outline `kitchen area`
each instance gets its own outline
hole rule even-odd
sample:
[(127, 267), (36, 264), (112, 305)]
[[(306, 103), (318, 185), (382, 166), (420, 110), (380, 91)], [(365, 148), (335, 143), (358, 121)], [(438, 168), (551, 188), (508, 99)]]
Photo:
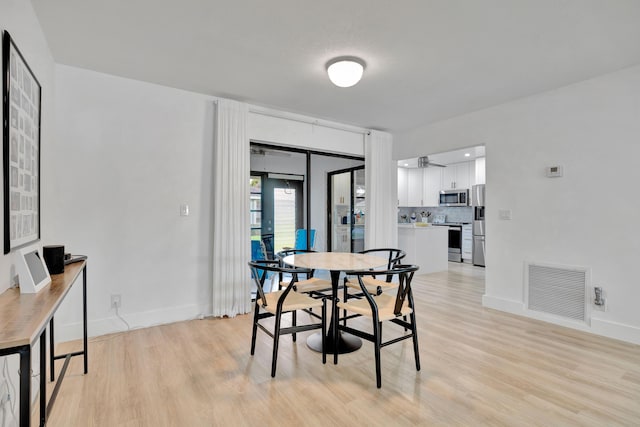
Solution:
[(426, 273), (447, 270), (449, 262), (474, 264), (472, 265), (485, 267), (485, 158), (484, 145), (454, 151), (398, 161), (398, 246), (409, 254), (414, 253), (406, 262), (420, 265), (422, 273)]

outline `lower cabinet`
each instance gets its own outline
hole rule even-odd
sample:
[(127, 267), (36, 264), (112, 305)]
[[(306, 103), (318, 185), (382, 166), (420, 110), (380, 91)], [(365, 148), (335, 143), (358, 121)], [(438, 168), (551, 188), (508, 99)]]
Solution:
[(472, 262), (473, 254), (473, 245), (472, 224), (465, 224), (462, 228), (462, 258), (463, 262)]

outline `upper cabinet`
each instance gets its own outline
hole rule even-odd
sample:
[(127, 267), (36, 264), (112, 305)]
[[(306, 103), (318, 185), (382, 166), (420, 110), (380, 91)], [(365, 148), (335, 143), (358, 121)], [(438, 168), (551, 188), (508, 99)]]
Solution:
[(466, 162), (451, 164), (444, 168), (442, 168), (442, 190), (461, 189), (468, 189), (475, 184), (475, 161)]
[(423, 206), (434, 207), (439, 205), (439, 193), (442, 187), (442, 173), (441, 168), (435, 167), (431, 167), (423, 169)]
[(407, 201), (409, 206), (425, 206), (423, 202), (423, 169), (418, 168), (416, 169), (407, 169), (408, 173), (408, 197)]
[(398, 168), (398, 205), (410, 207), (435, 207), (439, 205), (439, 192), (443, 190), (460, 189), (470, 189), (473, 185), (485, 183), (485, 158), (479, 158), (473, 161), (450, 164), (443, 168), (438, 167), (416, 168)]
[(397, 181), (398, 189), (398, 206), (409, 206), (408, 203), (408, 169), (404, 168), (398, 168), (398, 177)]
[(485, 156), (480, 158), (475, 159), (475, 183), (476, 185), (480, 184), (484, 184), (486, 183), (485, 178), (485, 173), (486, 169), (485, 164), (486, 160)]
[(333, 175), (333, 197), (335, 205), (350, 205), (351, 191), (351, 174), (347, 172), (347, 173)]

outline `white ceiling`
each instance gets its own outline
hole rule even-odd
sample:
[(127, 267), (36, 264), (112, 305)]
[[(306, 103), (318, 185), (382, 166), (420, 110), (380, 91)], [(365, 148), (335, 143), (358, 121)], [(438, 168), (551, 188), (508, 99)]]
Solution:
[[(478, 158), (485, 157), (485, 146), (475, 146), (462, 149), (449, 151), (441, 153), (428, 154), (429, 161), (436, 164), (447, 165), (474, 160)], [(413, 168), (418, 168), (418, 157), (414, 158), (398, 160), (397, 163), (398, 167)]]
[[(56, 62), (192, 91), (219, 96), (369, 128), (398, 132), (558, 87), (640, 63), (640, 0), (329, 0), (315, 1), (293, 0), (32, 0)], [(325, 65), (332, 57), (355, 54), (368, 63), (363, 80), (353, 88), (335, 88), (325, 75)]]

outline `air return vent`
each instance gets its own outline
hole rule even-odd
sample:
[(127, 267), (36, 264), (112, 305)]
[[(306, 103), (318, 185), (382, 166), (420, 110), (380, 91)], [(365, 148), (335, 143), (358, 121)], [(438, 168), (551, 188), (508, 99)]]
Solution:
[(581, 321), (587, 321), (586, 304), (588, 269), (581, 268), (553, 266), (530, 263), (526, 264), (527, 272), (527, 279), (526, 289), (528, 309), (543, 312), (570, 319)]

